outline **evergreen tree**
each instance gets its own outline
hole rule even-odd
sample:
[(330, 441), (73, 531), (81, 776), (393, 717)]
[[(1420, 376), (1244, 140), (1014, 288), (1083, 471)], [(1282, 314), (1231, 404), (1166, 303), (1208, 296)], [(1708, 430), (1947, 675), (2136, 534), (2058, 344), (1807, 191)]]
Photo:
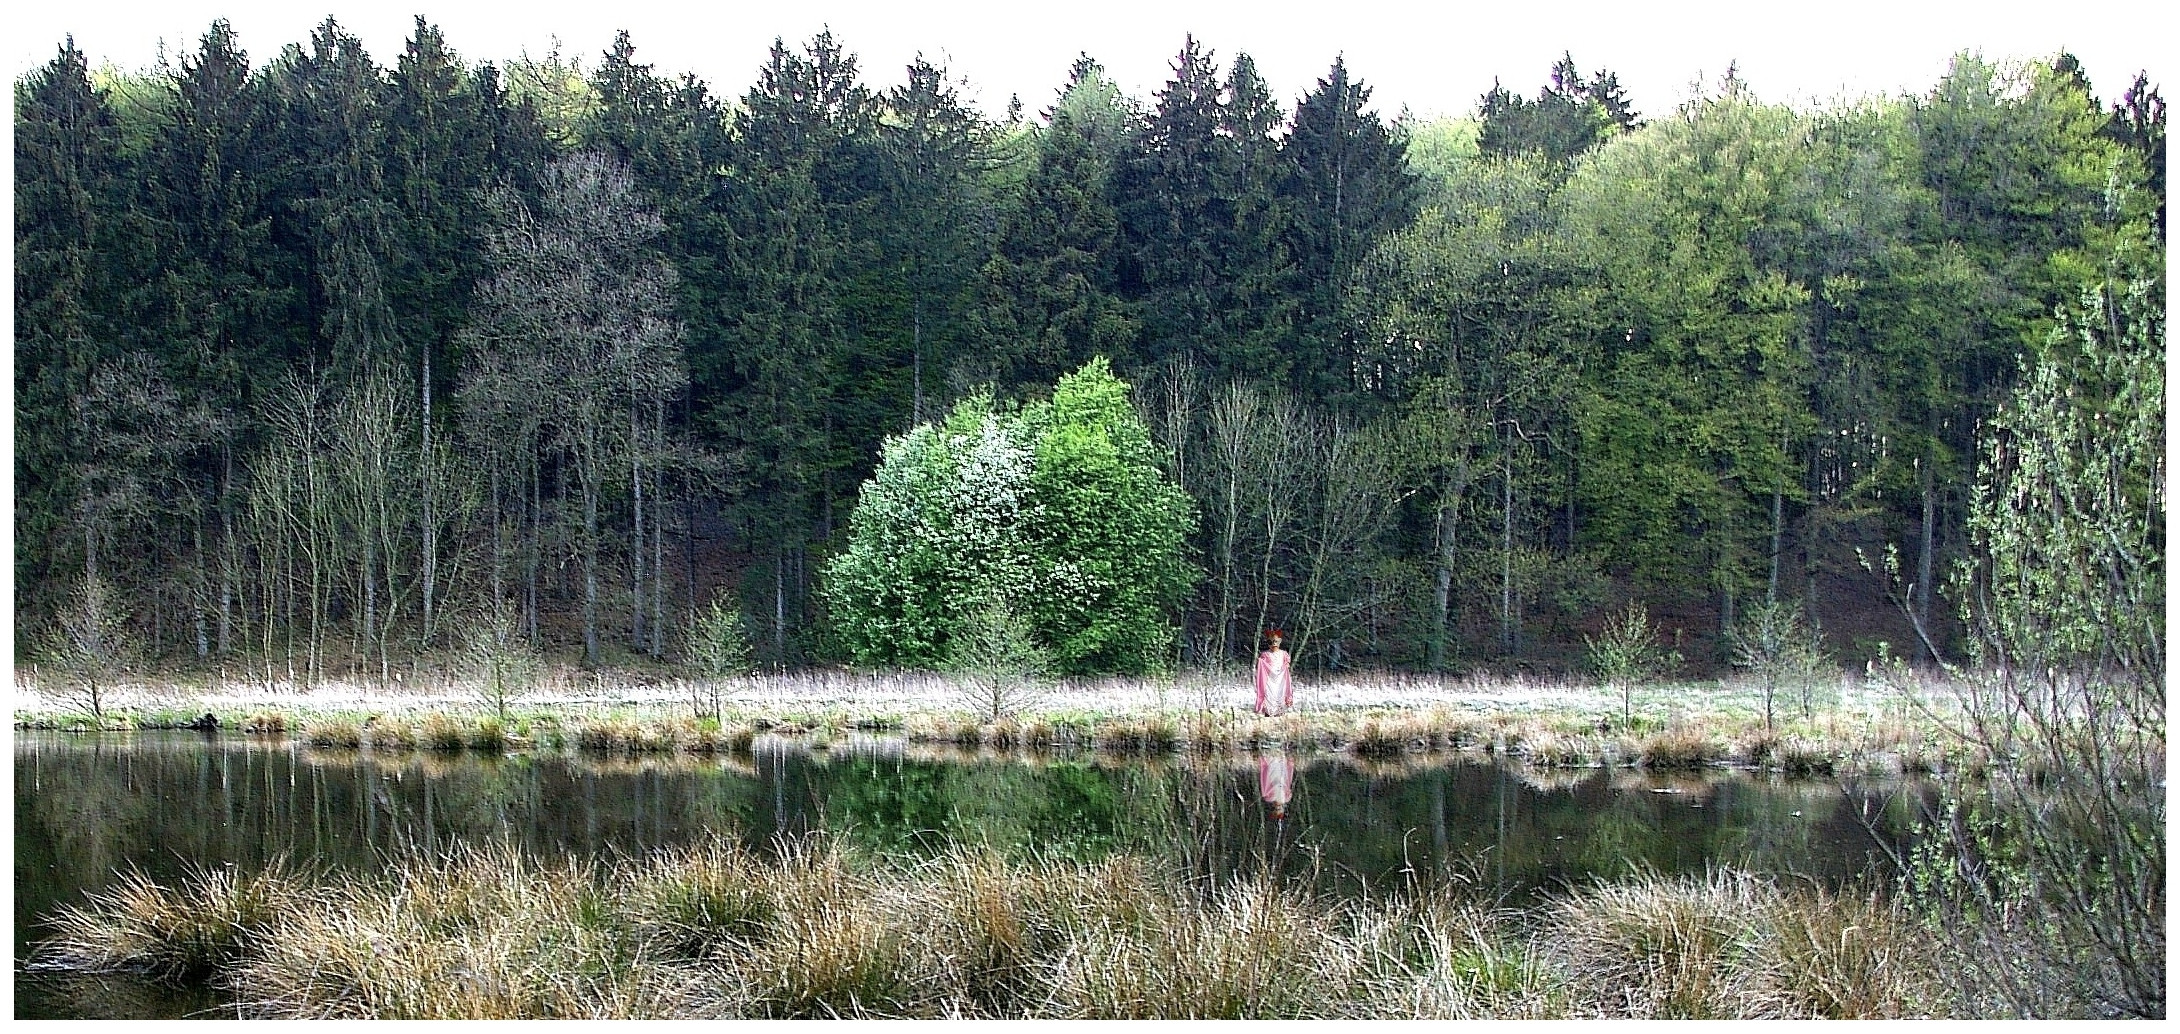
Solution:
[(2155, 201), (2154, 231), (2160, 243), (2165, 239), (2166, 157), (2166, 106), (2159, 91), (2147, 78), (2146, 72), (2139, 72), (2119, 102), (2113, 106), (2107, 135), (2140, 155), (2145, 171), (2144, 188)]
[(1406, 141), (1367, 109), (1370, 87), (1350, 79), (1344, 59), (1336, 59), (1329, 72), (1296, 107), (1293, 126), (1281, 149), (1286, 168), (1280, 186), (1288, 217), (1286, 246), (1296, 265), (1293, 285), (1298, 353), (1295, 387), (1308, 398), (1335, 398), (1359, 388), (1355, 369), (1360, 333), (1349, 299), (1350, 284), (1357, 269), (1379, 242), (1414, 219), (1417, 194), (1416, 179), (1406, 168)]
[(76, 440), (66, 419), (74, 400), (86, 392), (92, 367), (116, 348), (117, 269), (110, 264), (121, 241), (113, 223), (122, 175), (111, 112), (92, 87), (84, 58), (69, 38), (51, 62), (17, 82), (15, 92), (15, 450), (16, 604), (18, 615), (34, 615), (57, 601), (47, 582), (63, 572), (52, 569), (69, 542), (80, 541), (64, 524), (81, 484)]
[(386, 82), (358, 39), (329, 18), (313, 30), (309, 53), (290, 46), (265, 74), (275, 108), (272, 132), (280, 195), (273, 230), (277, 239), (307, 258), (311, 276), (307, 300), (320, 354), (342, 376), (355, 376), (371, 365), (396, 361), (394, 315), (389, 284), (398, 231), (398, 210), (386, 191), (384, 163), (387, 148), (382, 103)]
[(1230, 207), (1231, 225), (1219, 228), (1228, 243), (1214, 304), (1226, 323), (1222, 362), (1227, 369), (1249, 372), (1252, 377), (1286, 378), (1296, 362), (1293, 346), (1296, 321), (1294, 261), (1288, 249), (1288, 227), (1294, 216), (1287, 198), (1279, 192), (1283, 170), (1279, 136), (1286, 120), (1247, 52), (1237, 53), (1225, 84), (1220, 112), (1220, 134), (1231, 146), (1230, 181), (1217, 191)]
[(1085, 55), (1077, 61), (1043, 132), (1038, 135), (1034, 160), (1017, 201), (1004, 210), (992, 254), (980, 272), (980, 303), (971, 318), (984, 353), (969, 368), (1006, 387), (1047, 383), (1098, 354), (1130, 354), (1140, 326), (1127, 305), (1114, 295), (1119, 227), (1109, 188), (1133, 130), (1131, 113), (1098, 64)]
[(1497, 84), (1481, 100), (1480, 111), (1482, 126), (1478, 145), (1484, 154), (1510, 155), (1535, 152), (1563, 166), (1609, 137), (1631, 129), (1637, 120), (1612, 72), (1600, 70), (1591, 81), (1583, 79), (1569, 53), (1553, 65), (1550, 82), (1533, 100), (1514, 94)]
[[(880, 224), (884, 232), (874, 282), (862, 294), (871, 307), (864, 321), (891, 344), (881, 345), (883, 353), (906, 359), (893, 366), (909, 370), (907, 423), (921, 422), (935, 385), (934, 372), (946, 369), (959, 344), (988, 233), (986, 206), (979, 187), (981, 173), (993, 159), (991, 129), (963, 105), (946, 71), (919, 57), (907, 67), (907, 81), (886, 93), (878, 140), (887, 177)], [(901, 387), (872, 376), (870, 385), (899, 397)]]
[(788, 660), (807, 624), (810, 547), (831, 535), (840, 496), (854, 484), (841, 474), (870, 459), (841, 430), (843, 423), (868, 421), (869, 413), (842, 413), (835, 408), (843, 377), (863, 372), (842, 353), (849, 329), (841, 288), (865, 258), (855, 237), (859, 178), (874, 117), (872, 97), (856, 78), (855, 61), (826, 32), (799, 55), (775, 40), (766, 65), (740, 107), (729, 177), (733, 249), (728, 258), (731, 280), (739, 288), (726, 301), (725, 354), (709, 391), (723, 445), (747, 458), (749, 506), (739, 519), (766, 568), (765, 642), (775, 663)]
[(1238, 178), (1234, 142), (1225, 135), (1217, 66), (1191, 35), (1172, 64), (1174, 76), (1158, 95), (1155, 111), (1145, 123), (1133, 156), (1114, 183), (1124, 230), (1119, 280), (1123, 293), (1141, 302), (1144, 325), (1143, 364), (1184, 359), (1221, 374), (1283, 375), (1285, 370), (1240, 369), (1229, 358), (1229, 321), (1236, 315), (1221, 308), (1230, 264), (1238, 258), (1233, 188)]

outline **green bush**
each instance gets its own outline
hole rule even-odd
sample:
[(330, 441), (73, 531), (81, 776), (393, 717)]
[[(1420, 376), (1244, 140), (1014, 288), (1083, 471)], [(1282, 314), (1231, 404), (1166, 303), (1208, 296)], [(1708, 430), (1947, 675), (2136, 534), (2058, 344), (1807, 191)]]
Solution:
[(827, 569), (825, 594), (842, 641), (859, 664), (942, 667), (973, 614), (993, 606), (1026, 613), (1033, 637), (1061, 674), (1141, 673), (1159, 669), (1174, 635), (1170, 614), (1187, 592), (1193, 576), (1181, 552), (1195, 517), (1189, 499), (1164, 478), (1147, 428), (1102, 358), (1058, 382), (1051, 399), (1006, 412), (984, 394), (965, 399), (942, 424), (924, 424), (886, 442), (878, 469), (861, 490), (846, 547)]

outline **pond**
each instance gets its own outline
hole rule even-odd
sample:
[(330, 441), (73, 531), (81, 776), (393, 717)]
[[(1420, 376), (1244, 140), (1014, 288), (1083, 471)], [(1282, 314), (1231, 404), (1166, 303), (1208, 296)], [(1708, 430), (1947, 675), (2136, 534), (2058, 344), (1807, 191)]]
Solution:
[(1212, 758), (1126, 759), (1087, 753), (994, 755), (929, 750), (887, 738), (852, 739), (821, 753), (766, 739), (742, 756), (621, 759), (566, 755), (394, 754), (317, 750), (293, 741), (180, 732), (107, 736), (17, 732), (15, 743), (15, 1015), (20, 1018), (217, 1016), (217, 994), (120, 977), (55, 976), (22, 968), (47, 916), (132, 867), (170, 884), (194, 866), (258, 867), (279, 856), (306, 865), (371, 871), (388, 859), (504, 840), (542, 858), (636, 854), (722, 832), (765, 850), (779, 837), (822, 832), (876, 852), (924, 856), (961, 841), (1089, 859), (1120, 851), (1165, 858), (1211, 881), (1270, 869), (1337, 896), (1453, 881), (1466, 891), (1518, 908), (1543, 900), (1556, 889), (1648, 871), (1695, 874), (1719, 865), (1804, 876), (1834, 887), (1868, 873), (1883, 878), (1886, 852), (1904, 844), (1922, 788), (1891, 781), (1796, 780), (1725, 770), (1669, 775), (1627, 770), (1532, 770), (1462, 755), (1394, 765), (1273, 752)]

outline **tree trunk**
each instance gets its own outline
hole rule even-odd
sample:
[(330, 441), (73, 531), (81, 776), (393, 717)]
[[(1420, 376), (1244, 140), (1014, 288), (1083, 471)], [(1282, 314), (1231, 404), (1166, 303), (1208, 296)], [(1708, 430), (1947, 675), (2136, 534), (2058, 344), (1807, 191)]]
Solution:
[(1428, 661), (1433, 671), (1445, 671), (1450, 659), (1447, 651), (1451, 600), (1451, 579), (1458, 556), (1458, 523), (1462, 488), (1450, 485), (1441, 499), (1434, 535), (1436, 567), (1434, 574), (1434, 619)]
[(205, 568), (211, 561), (204, 547), (204, 536), (201, 522), (197, 522), (192, 531), (196, 561), (192, 590), (192, 607), (195, 656), (201, 660), (210, 654), (210, 631), (207, 621), (207, 578)]
[(502, 490), (502, 472), (500, 460), (496, 456), (489, 460), (488, 478), (491, 503), (492, 532), (490, 562), (490, 601), (495, 605), (503, 598), (503, 583), (505, 506)]
[[(650, 599), (652, 610), (651, 656), (656, 659), (662, 656), (664, 641), (664, 602), (665, 593), (663, 533), (665, 512), (665, 497), (663, 489), (663, 471), (660, 464), (654, 464), (652, 469), (653, 487), (652, 520), (652, 569)], [(654, 399), (654, 447), (662, 456), (664, 449), (663, 400)]]
[[(1932, 462), (1926, 457), (1919, 470), (1921, 502), (1921, 522), (1917, 580), (1911, 588), (1909, 603), (1919, 628), (1929, 629), (1931, 590), (1935, 564), (1936, 489)], [(1937, 659), (1926, 642), (1924, 646), (1925, 661), (1936, 664)]]
[(584, 519), (582, 548), (584, 661), (587, 666), (596, 666), (599, 657), (597, 631), (598, 587), (597, 573), (599, 499), (594, 477), (585, 477), (581, 488)]
[(222, 446), (223, 468), (220, 505), (221, 531), (219, 606), (216, 647), (219, 655), (224, 658), (230, 655), (233, 641), (237, 571), (240, 561), (237, 554), (233, 510), (232, 448)]
[(1783, 547), (1783, 481), (1774, 488), (1771, 510), (1772, 528), (1770, 539), (1770, 559), (1765, 603), (1773, 605), (1777, 603)]
[(534, 649), (538, 646), (540, 637), (539, 607), (539, 571), (541, 564), (542, 505), (542, 470), (534, 468), (530, 471), (528, 500), (529, 532), (526, 562), (526, 600), (525, 617), (529, 642)]
[(632, 532), (629, 562), (631, 566), (631, 614), (632, 646), (640, 650), (646, 646), (645, 553), (644, 547), (645, 529), (644, 486), (640, 442), (640, 419), (636, 403), (632, 396), (629, 407), (630, 453), (630, 481), (632, 496)]
[(422, 566), (421, 604), (422, 638), (421, 647), (429, 648), (435, 631), (438, 542), (436, 499), (440, 487), (433, 438), (432, 405), (433, 397), (431, 348), (428, 342), (422, 349), (420, 470), (422, 514), (421, 532)]
[(785, 582), (786, 548), (782, 545), (776, 548), (775, 565), (773, 644), (776, 664), (784, 670), (785, 654), (784, 642), (786, 621), (785, 598)]
[(1502, 654), (1512, 656), (1517, 649), (1513, 604), (1513, 528), (1514, 506), (1513, 500), (1512, 441), (1510, 437), (1506, 444), (1502, 460), (1502, 539), (1501, 543), (1502, 579), (1500, 590), (1500, 645)]

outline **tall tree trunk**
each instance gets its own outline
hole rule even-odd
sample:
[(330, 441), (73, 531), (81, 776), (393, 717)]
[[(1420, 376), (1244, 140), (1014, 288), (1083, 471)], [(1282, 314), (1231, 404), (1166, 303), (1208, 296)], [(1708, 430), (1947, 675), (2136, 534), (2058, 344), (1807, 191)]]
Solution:
[(629, 407), (630, 483), (632, 495), (632, 530), (629, 559), (631, 572), (631, 623), (633, 648), (640, 650), (646, 647), (647, 625), (645, 571), (645, 518), (640, 419), (636, 401), (633, 397), (634, 386), (631, 382), (632, 395)]
[(786, 621), (785, 596), (785, 569), (787, 558), (785, 544), (776, 547), (774, 588), (773, 643), (776, 664), (784, 670), (786, 656), (784, 644)]
[(421, 404), (421, 450), (420, 454), (422, 519), (421, 647), (428, 648), (434, 638), (436, 615), (436, 594), (439, 552), (436, 502), (440, 485), (434, 448), (432, 403), (433, 399), (431, 348), (428, 342), (422, 349)]
[(599, 657), (597, 632), (598, 588), (598, 533), (599, 499), (595, 476), (585, 476), (581, 487), (584, 525), (582, 535), (583, 621), (584, 659), (586, 666), (596, 666)]
[(1235, 543), (1239, 524), (1239, 471), (1236, 465), (1230, 464), (1226, 497), (1226, 509), (1220, 560), (1221, 578), (1218, 619), (1219, 625), (1219, 657), (1222, 661), (1233, 656), (1232, 627), (1238, 609), (1234, 602)]
[(1513, 522), (1514, 514), (1512, 461), (1513, 457), (1513, 443), (1510, 435), (1502, 453), (1502, 538), (1501, 545), (1502, 575), (1499, 606), (1500, 629), (1499, 633), (1501, 653), (1510, 656), (1515, 654), (1517, 649), (1514, 613), (1513, 568)]
[(236, 582), (240, 560), (237, 551), (233, 512), (232, 446), (222, 445), (223, 467), (219, 506), (221, 538), (218, 597), (217, 651), (222, 658), (229, 656), (233, 645), (234, 617), (234, 602), (237, 591)]
[[(652, 567), (650, 601), (652, 608), (650, 655), (655, 659), (662, 657), (664, 642), (664, 603), (665, 591), (663, 534), (665, 511), (665, 497), (663, 489), (663, 464), (654, 463), (652, 469), (653, 487), (652, 520)], [(654, 399), (654, 449), (658, 455), (664, 455), (663, 399)]]
[[(1926, 457), (1919, 470), (1921, 505), (1921, 521), (1917, 579), (1911, 590), (1909, 603), (1919, 628), (1929, 629), (1931, 590), (1935, 565), (1935, 536), (1937, 495), (1932, 461)], [(1926, 642), (1924, 648), (1925, 660), (1935, 664), (1937, 659)]]
[[(1783, 548), (1783, 495), (1785, 476), (1782, 464), (1782, 471), (1772, 494), (1771, 515), (1772, 525), (1769, 549), (1769, 565), (1766, 594), (1766, 604), (1775, 606), (1777, 601)], [(1781, 455), (1783, 460), (1787, 444), (1785, 435), (1781, 433)]]
[(1427, 660), (1433, 671), (1444, 671), (1450, 660), (1447, 649), (1448, 642), (1452, 576), (1458, 557), (1458, 526), (1462, 487), (1450, 486), (1441, 498), (1434, 530), (1434, 605), (1432, 635)]
[(496, 455), (489, 459), (488, 486), (491, 503), (492, 535), (490, 549), (490, 602), (495, 606), (503, 597), (503, 580), (505, 505), (502, 489), (502, 464)]
[(1776, 605), (1778, 596), (1783, 548), (1783, 486), (1774, 487), (1771, 510), (1772, 527), (1769, 547), (1770, 553), (1766, 592), (1766, 605)]
[(193, 545), (196, 560), (192, 581), (192, 615), (195, 655), (200, 661), (210, 654), (210, 631), (207, 619), (209, 587), (209, 580), (205, 568), (212, 561), (208, 552), (205, 548), (202, 521), (197, 521), (192, 529)]
[(535, 648), (539, 645), (540, 635), (539, 611), (540, 607), (539, 580), (541, 562), (542, 508), (542, 469), (533, 463), (530, 472), (527, 505), (529, 519), (527, 555), (525, 560), (526, 594), (525, 618), (530, 645)]
[(378, 644), (377, 609), (376, 548), (375, 537), (369, 531), (364, 535), (365, 541), (362, 563), (362, 584), (365, 603), (363, 611), (363, 638), (364, 656), (367, 662), (370, 652)]

